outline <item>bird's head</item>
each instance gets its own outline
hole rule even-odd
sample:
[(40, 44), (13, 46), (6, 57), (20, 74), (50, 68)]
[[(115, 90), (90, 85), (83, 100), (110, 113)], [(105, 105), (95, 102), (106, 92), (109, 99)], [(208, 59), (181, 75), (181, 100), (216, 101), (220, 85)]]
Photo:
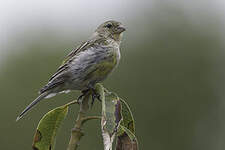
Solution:
[(97, 34), (106, 38), (110, 38), (116, 41), (120, 42), (122, 37), (123, 32), (126, 30), (124, 26), (123, 27), (122, 23), (115, 21), (112, 20), (105, 22), (99, 26), (96, 30)]

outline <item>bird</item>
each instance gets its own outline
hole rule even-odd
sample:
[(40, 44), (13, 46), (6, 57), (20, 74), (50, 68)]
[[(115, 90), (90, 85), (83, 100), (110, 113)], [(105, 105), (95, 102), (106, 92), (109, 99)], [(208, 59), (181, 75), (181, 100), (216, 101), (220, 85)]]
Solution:
[(87, 91), (93, 90), (93, 88), (96, 83), (100, 83), (105, 80), (110, 73), (117, 67), (120, 60), (120, 47), (124, 31), (126, 30), (122, 23), (114, 20), (109, 20), (99, 25), (92, 35), (85, 42), (81, 43), (78, 47), (72, 50), (65, 58), (61, 66), (57, 70), (50, 78), (48, 82), (39, 92), (39, 96), (24, 109), (19, 115), (16, 120), (17, 121), (21, 119), (25, 114), (39, 102), (44, 99), (52, 97), (60, 93), (67, 93), (73, 90), (77, 90), (83, 93), (80, 97), (84, 96)]

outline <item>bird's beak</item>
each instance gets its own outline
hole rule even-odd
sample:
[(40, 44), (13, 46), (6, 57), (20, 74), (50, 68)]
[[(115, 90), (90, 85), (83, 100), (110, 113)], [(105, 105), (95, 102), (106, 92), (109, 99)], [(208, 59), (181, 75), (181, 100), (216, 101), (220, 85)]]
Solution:
[(121, 25), (117, 27), (117, 32), (120, 33), (124, 32), (126, 29), (124, 26)]

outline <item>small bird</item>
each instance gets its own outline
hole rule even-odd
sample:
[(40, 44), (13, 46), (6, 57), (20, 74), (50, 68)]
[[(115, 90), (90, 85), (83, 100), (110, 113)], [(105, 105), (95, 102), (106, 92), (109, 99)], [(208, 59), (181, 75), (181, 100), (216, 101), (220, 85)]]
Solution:
[(100, 82), (104, 80), (114, 69), (118, 65), (120, 58), (120, 45), (123, 33), (125, 29), (122, 23), (115, 21), (111, 20), (106, 22), (105, 22), (99, 26), (86, 42), (83, 43), (75, 49), (70, 52), (66, 57), (61, 66), (57, 69), (56, 73), (52, 75), (47, 84), (40, 90), (39, 95), (34, 101), (27, 106), (17, 118), (17, 121), (23, 117), (30, 109), (43, 99), (52, 97), (59, 93), (66, 93), (72, 90), (79, 90), (83, 93), (80, 97), (84, 96), (87, 91), (92, 90), (95, 84)]

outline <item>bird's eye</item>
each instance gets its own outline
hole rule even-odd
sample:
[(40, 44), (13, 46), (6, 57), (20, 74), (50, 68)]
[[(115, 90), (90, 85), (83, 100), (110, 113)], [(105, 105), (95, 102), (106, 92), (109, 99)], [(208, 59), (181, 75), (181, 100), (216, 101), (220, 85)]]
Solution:
[(112, 26), (112, 24), (107, 24), (106, 26), (107, 28), (111, 28)]

